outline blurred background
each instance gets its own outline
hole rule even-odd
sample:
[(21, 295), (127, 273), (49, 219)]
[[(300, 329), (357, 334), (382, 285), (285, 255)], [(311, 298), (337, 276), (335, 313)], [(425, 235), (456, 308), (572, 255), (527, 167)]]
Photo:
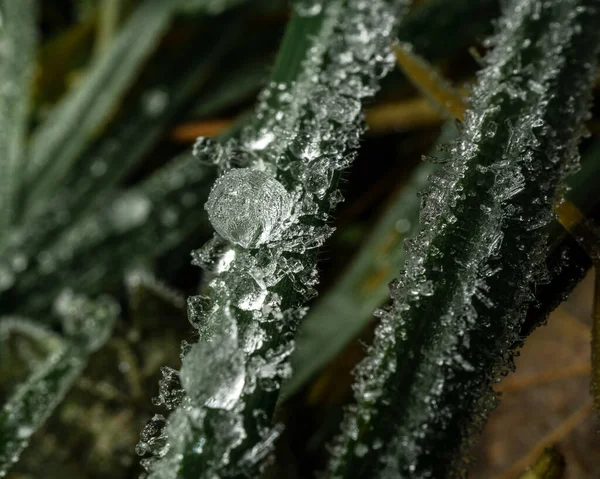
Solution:
[[(84, 88), (92, 96), (106, 95), (106, 107), (91, 124), (65, 177), (63, 191), (51, 199), (56, 211), (68, 212), (49, 226), (38, 219), (47, 215), (43, 206), (28, 206), (37, 242), (21, 236), (37, 257), (33, 276), (17, 276), (3, 291), (0, 306), (2, 314), (52, 315), (52, 301), (59, 287), (80, 285), (95, 294), (116, 294), (124, 309), (111, 340), (91, 358), (88, 368), (9, 474), (8, 478), (135, 478), (141, 471), (135, 449), (141, 429), (153, 414), (165, 412), (150, 401), (157, 396), (161, 367), (179, 368), (180, 342), (193, 336), (186, 315), (185, 298), (202, 288), (201, 270), (190, 263), (190, 251), (201, 246), (211, 235), (203, 207), (211, 173), (186, 171), (185, 159), (197, 137), (226, 135), (250, 113), (261, 86), (266, 82), (291, 9), (285, 0), (206, 2), (209, 12), (193, 10), (160, 19), (160, 2), (133, 0), (41, 0), (37, 27), (39, 46), (35, 54), (28, 134), (33, 139), (65, 99)], [(516, 479), (546, 446), (556, 445), (567, 461), (566, 479), (600, 478), (600, 426), (589, 399), (590, 324), (593, 290), (591, 272), (541, 329), (535, 330), (517, 361), (517, 370), (496, 386), (502, 399), (473, 450), (472, 478)], [(431, 154), (446, 120), (396, 69), (385, 79), (380, 93), (366, 108), (367, 132), (355, 164), (342, 177), (341, 189), (345, 198), (331, 224), (337, 229), (320, 256), (321, 294), (332, 290), (380, 219), (406, 188), (423, 155)], [(335, 433), (345, 404), (351, 401), (352, 368), (363, 356), (375, 324), (373, 316), (341, 350), (332, 352), (332, 361), (312, 372), (280, 405), (277, 418), (286, 425), (269, 477), (306, 478), (326, 463), (326, 444)], [(473, 81), (485, 48), (481, 41), (490, 33), (500, 8), (495, 0), (459, 2), (465, 9), (426, 11), (429, 0), (415, 2), (413, 18), (400, 32), (400, 39), (414, 43), (417, 52), (436, 65), (441, 74), (459, 88)], [(4, 334), (0, 356), (0, 398), (3, 402), (13, 389), (45, 356), (51, 345), (15, 331)], [(582, 145), (582, 153), (593, 160), (600, 129), (596, 114), (588, 124), (591, 134)], [(66, 252), (53, 268), (42, 255), (59, 236)], [(407, 216), (395, 225), (397, 246), (414, 228), (414, 218)], [(373, 290), (384, 288), (394, 270), (366, 277)], [(329, 309), (329, 327), (344, 329), (344, 314)], [(155, 202), (149, 215), (138, 191), (146, 191)], [(377, 264), (395, 264), (395, 253), (384, 251)], [(93, 72), (103, 63), (104, 77)], [(101, 79), (90, 88), (89, 78)], [(85, 222), (107, 226), (94, 229)], [(113, 87), (123, 77), (125, 86)]]

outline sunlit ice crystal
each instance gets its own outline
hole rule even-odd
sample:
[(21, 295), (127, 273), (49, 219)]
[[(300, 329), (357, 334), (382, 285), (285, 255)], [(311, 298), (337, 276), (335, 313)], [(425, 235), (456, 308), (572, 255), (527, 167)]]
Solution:
[(269, 174), (263, 171), (247, 168), (240, 168), (228, 171), (215, 182), (205, 206), (211, 223), (216, 231), (224, 238), (245, 248), (253, 248), (268, 242), (276, 237), (282, 231), (285, 220), (290, 216), (292, 201), (291, 197), (282, 184)]

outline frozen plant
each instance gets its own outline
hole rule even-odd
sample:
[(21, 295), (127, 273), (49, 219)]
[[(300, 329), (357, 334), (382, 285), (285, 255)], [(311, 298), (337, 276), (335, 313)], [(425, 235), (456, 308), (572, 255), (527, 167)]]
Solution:
[[(64, 21), (52, 2), (0, 0), (0, 341), (0, 477), (65, 476), (76, 470), (88, 478), (188, 479), (309, 477), (350, 478), (442, 478), (464, 476), (470, 444), (497, 399), (490, 386), (511, 368), (514, 352), (591, 266), (576, 241), (589, 244), (599, 210), (595, 186), (600, 173), (600, 148), (590, 148), (579, 175), (567, 177), (579, 167), (579, 142), (584, 135), (600, 41), (600, 8), (595, 0), (430, 0), (413, 4), (408, 0), (65, 0), (70, 16)], [(372, 321), (375, 310), (376, 334), (354, 376), (354, 399), (339, 426), (336, 413), (314, 422), (307, 409), (341, 410), (344, 375), (327, 373), (308, 383)], [(476, 79), (465, 98), (422, 60), (451, 60), (472, 47), (474, 61), (455, 77)], [(553, 201), (564, 194), (584, 212), (557, 216), (569, 234), (554, 221)], [(420, 69), (404, 77), (394, 68), (399, 44)], [(418, 168), (408, 158), (428, 151), (446, 114), (455, 115)], [(447, 96), (435, 109), (419, 94), (437, 89)], [(373, 214), (394, 190), (388, 210), (376, 221)], [(343, 271), (339, 267), (354, 249), (360, 250)], [(345, 195), (352, 200), (338, 217), (336, 212)], [(356, 241), (368, 230), (369, 237), (360, 248)], [(325, 271), (325, 287), (318, 285), (321, 268)]]

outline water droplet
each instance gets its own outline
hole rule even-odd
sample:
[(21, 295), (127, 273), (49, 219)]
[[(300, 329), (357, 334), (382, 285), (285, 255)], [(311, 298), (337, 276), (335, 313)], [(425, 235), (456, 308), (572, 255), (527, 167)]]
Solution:
[(148, 115), (152, 117), (156, 117), (163, 113), (167, 106), (169, 101), (169, 96), (167, 92), (161, 89), (154, 89), (144, 93), (142, 96), (142, 102), (144, 110)]
[(235, 249), (229, 243), (218, 236), (212, 238), (199, 249), (192, 252), (192, 264), (200, 267), (209, 272), (218, 273), (228, 271), (236, 255)]
[(162, 458), (168, 451), (169, 447), (168, 442), (168, 438), (165, 433), (166, 420), (164, 416), (157, 414), (155, 414), (142, 430), (140, 442), (136, 446), (135, 450), (138, 455), (142, 456), (146, 454), (151, 454)]
[(297, 14), (304, 17), (312, 17), (320, 14), (322, 10), (322, 6), (319, 0), (302, 0), (294, 3), (294, 8)]
[(250, 311), (261, 309), (265, 302), (268, 292), (264, 284), (260, 284), (250, 275), (246, 273), (240, 273), (236, 278), (235, 283), (231, 290), (231, 297), (234, 304), (239, 308), (243, 310)]
[(119, 231), (126, 231), (144, 223), (148, 217), (152, 208), (152, 204), (149, 198), (142, 193), (134, 192), (129, 192), (122, 195), (112, 204), (109, 216), (109, 220), (114, 228)]
[(193, 155), (200, 161), (205, 164), (212, 165), (217, 165), (223, 163), (226, 158), (225, 150), (220, 143), (210, 138), (204, 137), (199, 137), (194, 144), (193, 149)]

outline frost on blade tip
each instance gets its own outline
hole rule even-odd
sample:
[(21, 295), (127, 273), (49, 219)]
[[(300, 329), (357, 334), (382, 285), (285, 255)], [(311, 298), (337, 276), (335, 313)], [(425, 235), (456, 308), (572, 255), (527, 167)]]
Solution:
[(211, 223), (217, 232), (224, 238), (245, 248), (254, 248), (275, 238), (279, 232), (283, 229), (285, 220), (289, 217), (292, 205), (290, 196), (283, 186), (273, 177), (267, 173), (258, 170), (245, 168), (230, 170), (217, 179), (206, 204), (206, 208)]

